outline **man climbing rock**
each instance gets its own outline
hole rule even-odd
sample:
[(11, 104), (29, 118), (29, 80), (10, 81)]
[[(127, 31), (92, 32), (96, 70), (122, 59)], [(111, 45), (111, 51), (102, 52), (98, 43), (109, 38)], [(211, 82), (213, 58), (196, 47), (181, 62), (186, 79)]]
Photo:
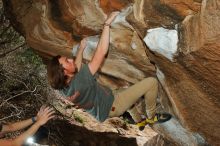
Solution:
[(84, 39), (81, 41), (75, 60), (64, 56), (57, 56), (52, 59), (49, 63), (47, 67), (48, 79), (51, 86), (55, 89), (59, 89), (63, 95), (80, 108), (84, 109), (98, 120), (102, 122), (109, 117), (113, 117), (122, 115), (125, 111), (129, 110), (129, 112), (136, 123), (143, 121), (140, 115), (135, 108), (130, 109), (134, 103), (136, 103), (139, 98), (144, 95), (145, 99), (146, 108), (147, 120), (153, 123), (163, 118), (163, 121), (166, 121), (170, 119), (170, 116), (165, 116), (162, 114), (156, 114), (156, 100), (158, 89), (158, 80), (152, 77), (146, 78), (132, 86), (120, 92), (113, 93), (110, 89), (98, 83), (95, 78), (96, 73), (102, 64), (107, 53), (108, 52), (110, 35), (110, 26), (113, 21), (118, 14), (118, 12), (114, 12), (109, 15), (104, 24), (102, 33), (98, 44), (96, 50), (92, 59), (88, 64), (82, 65), (83, 52), (86, 46), (86, 40)]

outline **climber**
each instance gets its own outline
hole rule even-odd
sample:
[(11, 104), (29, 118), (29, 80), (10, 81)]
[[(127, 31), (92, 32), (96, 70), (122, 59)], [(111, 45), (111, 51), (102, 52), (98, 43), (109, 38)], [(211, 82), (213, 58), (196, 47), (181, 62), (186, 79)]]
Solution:
[[(13, 123), (4, 125), (0, 123), (0, 146), (20, 146), (24, 144), (28, 137), (30, 137), (34, 135), (40, 127), (46, 123), (48, 123), (46, 122), (54, 117), (54, 112), (52, 108), (42, 106), (36, 116), (29, 119), (18, 122)], [(3, 136), (7, 133), (12, 132), (23, 129), (29, 126), (32, 125), (29, 129), (15, 139), (2, 139)]]
[(162, 114), (156, 114), (156, 100), (158, 89), (158, 84), (157, 79), (152, 77), (146, 78), (121, 92), (114, 93), (108, 88), (98, 83), (95, 78), (95, 75), (98, 70), (103, 62), (106, 55), (108, 51), (110, 35), (110, 26), (112, 22), (118, 14), (118, 12), (114, 12), (109, 15), (104, 24), (102, 33), (100, 39), (93, 57), (91, 61), (87, 64), (81, 66), (82, 60), (83, 52), (86, 46), (86, 41), (84, 38), (81, 42), (75, 59), (69, 58), (62, 56), (56, 56), (48, 63), (47, 68), (48, 80), (51, 86), (55, 89), (60, 90), (63, 95), (80, 108), (84, 109), (98, 120), (102, 122), (108, 117), (113, 117), (122, 115), (127, 109), (136, 123), (142, 121), (141, 115), (138, 112), (136, 108), (131, 108), (134, 103), (142, 96), (144, 95), (145, 98), (147, 118), (149, 120), (153, 123), (159, 120), (165, 121), (170, 119)]

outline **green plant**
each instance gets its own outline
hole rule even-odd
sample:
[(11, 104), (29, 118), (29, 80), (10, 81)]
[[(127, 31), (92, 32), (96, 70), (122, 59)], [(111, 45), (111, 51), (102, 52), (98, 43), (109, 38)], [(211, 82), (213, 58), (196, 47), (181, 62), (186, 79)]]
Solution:
[(75, 114), (73, 115), (75, 120), (78, 122), (83, 124), (84, 122), (84, 120), (77, 114)]
[(37, 55), (36, 54), (33, 50), (34, 49), (29, 48), (25, 50), (19, 54), (18, 54), (20, 57), (20, 61), (23, 63), (29, 62), (31, 64), (35, 66), (38, 66), (43, 64), (42, 59)]

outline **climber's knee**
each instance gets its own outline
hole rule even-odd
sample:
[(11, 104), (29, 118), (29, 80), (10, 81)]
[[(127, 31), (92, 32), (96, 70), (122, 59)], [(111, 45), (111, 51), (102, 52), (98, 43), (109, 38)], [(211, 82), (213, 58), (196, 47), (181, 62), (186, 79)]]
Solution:
[(157, 87), (158, 85), (158, 80), (154, 77), (147, 77), (149, 78), (145, 78), (143, 81), (147, 84), (151, 84), (153, 86)]

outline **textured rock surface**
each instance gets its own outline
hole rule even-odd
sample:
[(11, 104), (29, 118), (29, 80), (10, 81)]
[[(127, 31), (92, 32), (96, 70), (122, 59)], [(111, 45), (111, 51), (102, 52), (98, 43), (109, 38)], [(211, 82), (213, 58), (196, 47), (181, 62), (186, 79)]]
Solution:
[[(129, 124), (125, 121), (120, 118), (116, 117), (109, 119), (102, 123), (98, 122), (90, 115), (80, 109), (73, 108), (73, 104), (69, 102), (65, 99), (60, 96), (58, 92), (54, 92), (56, 93), (51, 93), (55, 98), (52, 99), (52, 103), (57, 110), (68, 118), (70, 123), (75, 126), (68, 126), (68, 128), (78, 129), (76, 130), (70, 130), (67, 132), (65, 132), (66, 129), (63, 123), (61, 127), (63, 127), (61, 133), (63, 133), (63, 137), (70, 137), (67, 135), (74, 135), (74, 138), (69, 139), (65, 138), (66, 145), (70, 145), (74, 141), (79, 143), (82, 145), (86, 145), (90, 146), (95, 145), (106, 145), (113, 146), (111, 145), (122, 146), (120, 145), (129, 146), (133, 146), (137, 145), (139, 146), (143, 146), (150, 140), (157, 146), (157, 142), (154, 137), (156, 137), (158, 134), (149, 127), (148, 126), (142, 131), (138, 130), (137, 126)], [(159, 140), (164, 141), (162, 137), (160, 137)], [(86, 139), (84, 144), (82, 143), (83, 139)], [(81, 122), (78, 121), (80, 116)]]
[[(213, 145), (219, 145), (220, 133), (220, 128), (219, 124), (220, 118), (220, 49), (220, 4), (219, 0), (73, 0), (37, 0), (33, 1), (21, 0), (4, 0), (4, 4), (6, 12), (17, 30), (25, 36), (28, 44), (40, 53), (42, 57), (47, 57), (59, 54), (70, 56), (72, 52), (72, 48), (76, 48), (81, 38), (88, 37), (89, 43), (84, 55), (86, 60), (90, 60), (96, 43), (102, 29), (102, 25), (107, 14), (115, 10), (120, 10), (121, 12), (112, 25), (111, 30), (111, 42), (109, 54), (101, 70), (101, 74), (100, 81), (108, 85), (113, 89), (124, 87), (148, 76), (156, 76), (161, 84), (159, 92), (160, 101), (165, 110), (174, 114), (174, 119), (163, 125), (155, 125), (154, 129), (159, 132), (168, 139), (179, 145), (206, 145), (206, 143)], [(177, 32), (171, 38), (166, 40), (168, 33), (162, 33), (157, 30), (165, 30)], [(184, 133), (185, 141), (181, 142), (181, 131)], [(157, 49), (150, 44), (153, 40)], [(157, 31), (152, 35), (150, 30)], [(172, 130), (180, 132), (172, 134)], [(151, 36), (158, 37), (155, 39)]]

